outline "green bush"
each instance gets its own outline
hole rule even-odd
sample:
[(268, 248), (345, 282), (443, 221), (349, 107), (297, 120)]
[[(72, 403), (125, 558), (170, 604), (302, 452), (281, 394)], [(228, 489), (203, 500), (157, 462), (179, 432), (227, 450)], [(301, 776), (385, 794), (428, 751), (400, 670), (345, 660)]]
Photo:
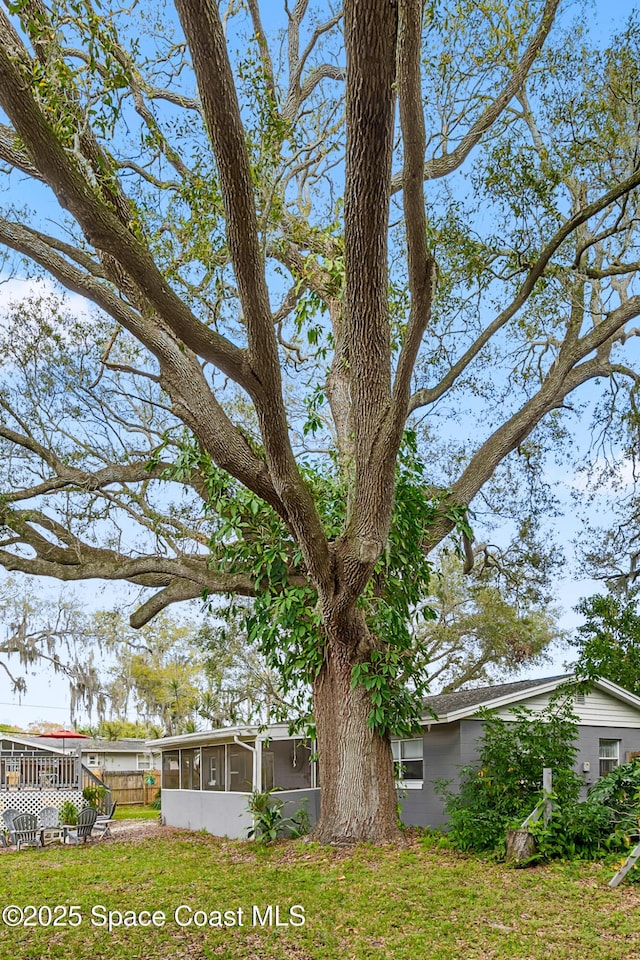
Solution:
[[(539, 716), (524, 709), (516, 711), (514, 722), (508, 722), (492, 714), (486, 714), (478, 765), (463, 769), (459, 791), (453, 792), (449, 785), (441, 782), (438, 789), (445, 797), (445, 808), (449, 818), (448, 835), (457, 849), (503, 853), (507, 828), (520, 826), (542, 798), (542, 769), (549, 766), (553, 773), (553, 812), (548, 824), (541, 819), (529, 827), (536, 839), (538, 860), (558, 858), (599, 858), (612, 854), (626, 854), (640, 831), (640, 760), (620, 766), (598, 780), (591, 788), (586, 800), (579, 801), (581, 778), (572, 770), (576, 752), (577, 725), (567, 704)], [(640, 870), (632, 872), (640, 881)]]
[(101, 785), (93, 784), (83, 788), (82, 793), (83, 797), (89, 806), (98, 811), (103, 810), (104, 800), (108, 792), (106, 787)]
[(249, 801), (248, 808), (254, 819), (254, 825), (248, 829), (248, 837), (253, 839), (262, 844), (269, 844), (282, 837), (296, 838), (307, 834), (311, 828), (305, 800), (300, 808), (289, 818), (283, 816), (283, 802), (273, 797), (273, 790), (263, 792), (255, 791), (251, 794)]
[(545, 860), (560, 858), (569, 859), (591, 859), (625, 847), (621, 836), (611, 830), (609, 812), (600, 803), (588, 800), (582, 802), (572, 801), (555, 808), (548, 824), (540, 821), (530, 827), (537, 840), (538, 859)]
[(59, 814), (59, 819), (60, 823), (68, 825), (76, 825), (78, 820), (78, 807), (72, 802), (68, 800), (61, 803)]
[(585, 859), (604, 856), (610, 853), (627, 853), (639, 831), (640, 777), (640, 763), (636, 761), (619, 767), (599, 779), (591, 788), (585, 801), (566, 804), (557, 808), (548, 826), (543, 829), (540, 825), (536, 830), (540, 856), (549, 859), (555, 857), (573, 858), (578, 857)]
[(537, 714), (525, 708), (514, 710), (514, 721), (506, 721), (489, 711), (484, 714), (484, 730), (479, 745), (480, 763), (463, 769), (459, 790), (451, 791), (449, 783), (441, 781), (436, 788), (445, 798), (445, 810), (448, 816), (448, 831), (454, 845), (462, 850), (501, 851), (504, 847), (505, 834), (508, 827), (522, 823), (542, 798), (543, 767), (550, 767), (553, 772), (553, 797), (561, 807), (577, 802), (582, 781), (572, 768), (576, 754), (577, 724), (567, 701), (554, 704), (545, 714)]
[(638, 829), (638, 805), (640, 801), (640, 761), (636, 760), (618, 767), (599, 779), (591, 788), (589, 792), (589, 800), (601, 804), (610, 811), (612, 826), (616, 825), (630, 831)]

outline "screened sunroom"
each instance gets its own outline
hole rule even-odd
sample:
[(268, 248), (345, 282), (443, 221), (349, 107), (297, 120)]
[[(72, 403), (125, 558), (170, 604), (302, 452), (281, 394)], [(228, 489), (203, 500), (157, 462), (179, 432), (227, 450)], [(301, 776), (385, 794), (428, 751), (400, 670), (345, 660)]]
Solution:
[(301, 737), (291, 737), (287, 725), (273, 725), (265, 729), (254, 727), (237, 727), (167, 738), (153, 743), (162, 750), (162, 817), (167, 825), (192, 829), (203, 829), (215, 835), (237, 838), (245, 837), (253, 822), (248, 810), (249, 794), (274, 789), (283, 805), (284, 816), (290, 816), (305, 805), (311, 822), (315, 823), (319, 814), (319, 794), (316, 764), (312, 759), (313, 746)]

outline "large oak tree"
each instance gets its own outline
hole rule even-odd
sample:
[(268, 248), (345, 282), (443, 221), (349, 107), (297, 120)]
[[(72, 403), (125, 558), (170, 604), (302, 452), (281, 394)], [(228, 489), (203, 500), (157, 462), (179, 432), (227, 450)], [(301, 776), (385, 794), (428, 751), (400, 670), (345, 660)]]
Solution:
[[(409, 733), (420, 688), (405, 624), (428, 587), (428, 554), (457, 529), (471, 555), (470, 504), (514, 458), (530, 468), (546, 428), (560, 435), (572, 425), (559, 416), (568, 396), (590, 382), (635, 384), (635, 374), (624, 352), (635, 336), (639, 121), (638, 34), (634, 24), (605, 50), (590, 49), (577, 30), (553, 27), (559, 0), (488, 0), (441, 6), (417, 0), (345, 0), (343, 11), (331, 3), (296, 0), (275, 15), (273, 3), (195, 0), (111, 10), (87, 0), (15, 0), (0, 11), (0, 163), (13, 193), (4, 194), (0, 245), (101, 310), (75, 325), (63, 320), (59, 303), (44, 297), (13, 309), (7, 318), (1, 408), (4, 481), (0, 561), (7, 569), (65, 580), (125, 580), (147, 591), (131, 622), (139, 626), (172, 602), (219, 594), (255, 597), (252, 631), (291, 687), (311, 682), (322, 779), (321, 840), (385, 840), (398, 835), (389, 733)], [(471, 428), (469, 396), (480, 417)], [(187, 492), (169, 501), (171, 486)]]

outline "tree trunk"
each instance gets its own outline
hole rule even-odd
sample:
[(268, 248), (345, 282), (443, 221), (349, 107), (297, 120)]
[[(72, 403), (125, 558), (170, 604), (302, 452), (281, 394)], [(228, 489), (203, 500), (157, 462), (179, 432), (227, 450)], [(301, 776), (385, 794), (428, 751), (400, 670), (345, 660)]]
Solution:
[(372, 730), (366, 722), (371, 709), (370, 697), (360, 685), (351, 690), (351, 673), (353, 662), (345, 645), (330, 641), (327, 645), (325, 662), (314, 685), (314, 704), (317, 733), (321, 795), (321, 815), (312, 836), (321, 843), (354, 843), (364, 841), (378, 843), (403, 840), (398, 824), (398, 811), (389, 738)]
[(507, 862), (520, 863), (527, 862), (535, 855), (537, 847), (534, 835), (528, 829), (512, 829), (507, 831), (506, 836), (506, 856), (505, 858)]

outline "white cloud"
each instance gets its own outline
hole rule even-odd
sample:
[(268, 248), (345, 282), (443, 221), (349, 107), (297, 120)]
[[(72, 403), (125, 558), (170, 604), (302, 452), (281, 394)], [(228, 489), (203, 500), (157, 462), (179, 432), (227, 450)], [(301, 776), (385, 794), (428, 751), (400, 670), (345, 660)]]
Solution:
[(573, 493), (595, 492), (600, 494), (621, 496), (621, 494), (630, 493), (635, 485), (634, 466), (629, 457), (614, 463), (610, 463), (602, 459), (596, 461), (592, 472), (582, 471), (577, 471), (567, 475), (566, 483)]
[(4, 309), (30, 297), (56, 297), (63, 300), (70, 312), (80, 318), (89, 315), (95, 308), (85, 299), (79, 295), (66, 291), (49, 278), (38, 278), (28, 279), (12, 277), (0, 280), (0, 324)]

